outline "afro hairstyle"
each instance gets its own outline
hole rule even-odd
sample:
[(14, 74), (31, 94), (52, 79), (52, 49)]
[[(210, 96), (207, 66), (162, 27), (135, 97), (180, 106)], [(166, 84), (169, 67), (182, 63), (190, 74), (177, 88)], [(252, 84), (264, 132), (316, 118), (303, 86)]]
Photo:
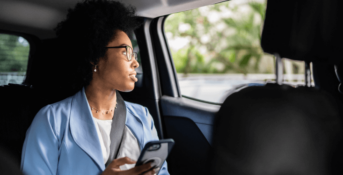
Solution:
[(135, 8), (131, 6), (126, 6), (119, 2), (107, 0), (85, 0), (85, 1), (77, 3), (73, 9), (69, 9), (66, 19), (59, 23), (55, 29), (59, 46), (59, 59), (62, 65), (63, 69), (57, 78), (56, 83), (61, 88), (75, 92), (86, 86), (91, 82), (93, 73), (93, 66), (97, 64), (99, 60), (99, 58), (104, 57), (107, 49), (105, 48), (109, 42), (115, 39), (115, 32), (119, 30), (124, 31), (129, 36), (134, 29), (138, 27), (140, 23), (135, 15)]

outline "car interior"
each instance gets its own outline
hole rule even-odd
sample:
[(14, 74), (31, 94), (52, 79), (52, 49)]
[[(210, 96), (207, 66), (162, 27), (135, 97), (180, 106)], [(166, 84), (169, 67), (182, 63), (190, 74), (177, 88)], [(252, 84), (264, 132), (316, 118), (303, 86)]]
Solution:
[[(213, 0), (127, 0), (122, 2), (136, 7), (136, 12), (142, 24), (130, 36), (139, 49), (140, 68), (137, 72), (138, 81), (133, 92), (120, 92), (124, 100), (142, 105), (148, 108), (153, 117), (159, 138), (171, 138), (175, 140), (175, 145), (167, 160), (169, 174), (229, 174), (229, 171), (238, 174), (264, 174), (266, 167), (275, 167), (269, 174), (292, 174), (281, 170), (285, 168), (272, 163), (285, 155), (279, 152), (289, 153), (289, 159), (279, 160), (296, 172), (326, 174), (326, 169), (318, 165), (328, 164), (339, 167), (340, 160), (335, 157), (327, 161), (319, 158), (343, 152), (335, 147), (340, 144), (341, 134), (341, 124), (343, 95), (342, 84), (343, 63), (341, 55), (343, 36), (342, 13), (340, 9), (342, 2), (337, 0), (290, 1), (282, 0), (268, 0), (261, 40), (261, 45), (264, 52), (275, 55), (275, 81), (256, 87), (244, 87), (231, 93), (223, 104), (205, 102), (184, 97), (181, 92), (177, 74), (165, 31), (164, 24), (169, 15), (206, 6), (229, 1)], [(63, 76), (63, 66), (68, 66), (58, 61), (58, 41), (53, 30), (57, 23), (65, 18), (68, 9), (74, 7), (78, 0), (61, 1), (47, 0), (0, 0), (0, 35), (9, 35), (24, 38), (29, 45), (25, 78), (17, 83), (6, 82), (0, 85), (0, 145), (14, 160), (19, 168), (22, 146), (25, 138), (25, 134), (35, 115), (44, 106), (61, 100), (73, 94), (65, 94), (55, 82)], [(282, 83), (283, 71), (282, 58), (305, 61), (305, 86), (293, 87)], [(245, 172), (236, 167), (250, 166), (250, 164), (239, 164), (229, 156), (244, 157), (241, 159), (257, 162), (266, 160)], [(2, 51), (6, 47), (0, 40), (0, 66), (6, 55)], [(317, 158), (299, 158), (298, 152), (304, 152)], [(303, 135), (287, 135), (290, 129), (298, 130)], [(251, 138), (261, 138), (260, 145), (250, 142)], [(274, 141), (280, 149), (272, 150), (268, 149)], [(230, 160), (232, 165), (218, 163), (212, 166), (211, 162), (224, 162)], [(259, 125), (259, 121), (271, 121), (266, 123), (260, 122), (261, 127), (252, 127), (253, 124)], [(211, 167), (217, 168), (216, 173), (209, 173)], [(276, 138), (287, 136), (287, 139), (281, 141)], [(311, 85), (310, 76), (313, 76), (314, 86)], [(299, 121), (300, 125), (295, 125), (291, 121)], [(303, 171), (302, 166), (313, 171)], [(219, 141), (225, 141), (223, 149)], [(247, 151), (251, 154), (237, 154)], [(255, 150), (258, 146), (266, 149)], [(334, 170), (337, 174), (343, 170)], [(263, 130), (264, 125), (269, 130)], [(309, 163), (302, 163), (312, 159)], [(276, 135), (267, 135), (272, 132)], [(229, 158), (223, 158), (220, 154)]]

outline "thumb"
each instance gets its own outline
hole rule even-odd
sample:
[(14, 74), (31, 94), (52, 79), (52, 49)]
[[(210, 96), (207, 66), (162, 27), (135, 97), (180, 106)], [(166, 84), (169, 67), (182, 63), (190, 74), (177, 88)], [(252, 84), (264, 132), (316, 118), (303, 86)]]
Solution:
[(131, 159), (127, 157), (121, 157), (123, 158), (119, 158), (112, 161), (109, 166), (111, 166), (113, 168), (119, 168), (119, 166), (126, 164), (133, 164), (137, 162), (135, 161), (134, 161)]

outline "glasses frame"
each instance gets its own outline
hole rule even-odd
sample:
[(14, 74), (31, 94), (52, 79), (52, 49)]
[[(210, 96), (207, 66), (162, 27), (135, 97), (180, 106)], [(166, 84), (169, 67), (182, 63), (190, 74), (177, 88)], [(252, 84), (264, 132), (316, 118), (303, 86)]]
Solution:
[[(137, 59), (137, 53), (135, 52), (133, 52), (133, 48), (130, 48), (132, 47), (125, 45), (127, 46), (121, 46), (107, 47), (105, 48), (125, 48), (126, 50), (125, 54), (124, 54), (127, 58), (128, 61), (132, 61), (132, 58), (133, 56), (136, 61)], [(129, 56), (128, 53), (129, 53), (128, 50), (131, 49), (132, 56)]]

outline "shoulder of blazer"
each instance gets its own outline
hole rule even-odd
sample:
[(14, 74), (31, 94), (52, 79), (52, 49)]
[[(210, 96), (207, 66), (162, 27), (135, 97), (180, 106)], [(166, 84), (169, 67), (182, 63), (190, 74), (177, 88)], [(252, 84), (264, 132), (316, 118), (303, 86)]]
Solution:
[(140, 118), (141, 119), (145, 119), (141, 117), (143, 116), (141, 115), (147, 116), (146, 109), (147, 108), (139, 104), (129, 102), (125, 101), (125, 104), (128, 111), (129, 112), (133, 115)]
[(73, 98), (73, 96), (70, 96), (70, 97), (52, 104), (47, 105), (46, 107), (48, 107), (47, 111), (50, 115), (48, 116), (52, 119), (49, 121), (54, 121), (54, 124), (50, 126), (52, 126), (57, 138), (59, 138), (58, 139), (60, 143), (63, 139), (65, 131), (65, 129), (67, 126), (68, 125), (71, 111), (71, 107)]

